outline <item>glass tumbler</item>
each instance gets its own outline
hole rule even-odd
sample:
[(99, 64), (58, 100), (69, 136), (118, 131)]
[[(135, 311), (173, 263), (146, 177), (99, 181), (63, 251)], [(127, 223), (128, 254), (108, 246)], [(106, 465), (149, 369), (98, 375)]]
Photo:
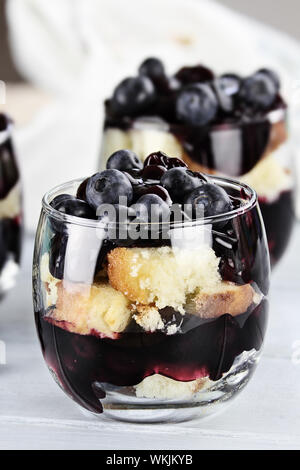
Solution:
[[(66, 215), (54, 210), (50, 204), (54, 197), (66, 193), (75, 195), (82, 180), (73, 181), (55, 188), (44, 196), (36, 237), (33, 267), (33, 294), (36, 325), (43, 355), (51, 374), (63, 391), (88, 413), (134, 422), (174, 422), (215, 413), (226, 406), (244, 387), (252, 376), (261, 354), (267, 322), (270, 262), (264, 227), (255, 192), (246, 185), (213, 176), (212, 181), (219, 185), (239, 204), (231, 211), (220, 215), (202, 219), (143, 227), (135, 237), (129, 237), (131, 223), (122, 226)], [(123, 230), (128, 237), (119, 235)]]

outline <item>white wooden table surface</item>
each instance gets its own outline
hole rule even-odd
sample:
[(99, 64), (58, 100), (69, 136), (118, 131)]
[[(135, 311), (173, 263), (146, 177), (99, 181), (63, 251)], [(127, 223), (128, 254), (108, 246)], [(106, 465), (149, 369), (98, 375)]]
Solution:
[[(170, 425), (141, 425), (118, 423), (102, 418), (86, 418), (68, 397), (57, 387), (44, 364), (36, 335), (33, 319), (31, 293), (31, 263), (33, 240), (27, 237), (23, 259), (23, 267), (17, 285), (0, 305), (0, 339), (6, 343), (7, 353), (7, 365), (0, 365), (0, 449), (9, 449), (190, 449), (300, 449), (300, 254), (300, 226), (298, 226), (286, 257), (274, 273), (272, 280), (270, 322), (263, 357), (253, 378), (245, 389), (222, 414), (208, 419)], [(298, 355), (294, 346), (298, 340)]]

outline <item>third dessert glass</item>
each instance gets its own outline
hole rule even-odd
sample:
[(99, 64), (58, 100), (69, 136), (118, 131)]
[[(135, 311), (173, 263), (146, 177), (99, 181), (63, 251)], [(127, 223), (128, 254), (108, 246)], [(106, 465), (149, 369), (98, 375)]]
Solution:
[(20, 259), (22, 231), (22, 215), (21, 194), (20, 177), (13, 145), (12, 140), (12, 121), (4, 114), (0, 113), (0, 297), (10, 288), (14, 285), (16, 273), (18, 272), (18, 267)]
[(188, 170), (183, 162), (160, 153), (149, 155), (143, 168), (133, 152), (121, 151), (109, 158), (108, 169), (87, 179), (70, 182), (55, 188), (45, 195), (36, 238), (33, 272), (34, 306), (37, 328), (45, 361), (58, 384), (80, 406), (96, 415), (102, 412), (113, 418), (136, 421), (177, 421), (216, 412), (245, 386), (254, 371), (261, 353), (268, 313), (269, 259), (264, 229), (255, 193), (247, 186), (225, 179), (205, 176)]
[(136, 152), (142, 160), (153, 150), (159, 149), (172, 156), (180, 156), (192, 170), (221, 176), (225, 175), (245, 183), (254, 188), (257, 193), (266, 228), (272, 266), (280, 259), (288, 245), (294, 221), (294, 186), (291, 168), (291, 156), (287, 141), (287, 106), (280, 94), (280, 83), (276, 74), (268, 69), (262, 69), (244, 79), (234, 74), (225, 74), (218, 76), (204, 66), (184, 67), (171, 77), (166, 74), (163, 64), (157, 59), (151, 58), (144, 61), (140, 67), (138, 76), (123, 80), (115, 89), (113, 95), (105, 104), (105, 121), (100, 163), (100, 168), (103, 168), (109, 155), (120, 148), (127, 148)]

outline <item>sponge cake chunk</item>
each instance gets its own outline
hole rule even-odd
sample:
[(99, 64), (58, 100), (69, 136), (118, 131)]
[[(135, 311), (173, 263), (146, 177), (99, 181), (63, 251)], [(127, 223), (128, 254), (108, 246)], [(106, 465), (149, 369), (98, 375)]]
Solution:
[(122, 293), (114, 290), (108, 283), (96, 284), (89, 286), (82, 284), (67, 283), (64, 281), (57, 284), (57, 296), (56, 305), (48, 309), (44, 318), (48, 321), (71, 332), (86, 335), (91, 334), (115, 338), (116, 334), (124, 331), (130, 321), (131, 317), (130, 303)]
[(207, 245), (202, 245), (196, 249), (178, 249), (169, 247), (153, 248), (117, 248), (108, 253), (108, 276), (111, 286), (122, 293), (132, 302), (143, 304), (152, 304), (160, 309), (169, 306), (184, 314), (184, 307), (188, 295), (204, 288), (214, 288), (220, 284), (221, 280), (218, 268), (219, 260), (212, 249)]

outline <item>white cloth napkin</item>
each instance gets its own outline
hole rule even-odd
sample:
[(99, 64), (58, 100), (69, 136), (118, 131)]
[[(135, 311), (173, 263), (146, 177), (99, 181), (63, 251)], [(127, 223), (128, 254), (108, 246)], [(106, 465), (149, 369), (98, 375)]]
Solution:
[(63, 181), (90, 174), (96, 169), (103, 116), (102, 102), (111, 92), (120, 79), (135, 74), (138, 64), (147, 56), (157, 56), (164, 60), (168, 70), (172, 72), (183, 64), (204, 63), (219, 72), (232, 71), (247, 74), (262, 66), (274, 67), (281, 75), (284, 85), (284, 93), (290, 104), (290, 126), (294, 153), (298, 153), (300, 148), (300, 135), (298, 131), (300, 119), (300, 44), (288, 37), (217, 4), (211, 0), (131, 0), (127, 2), (120, 0), (27, 0), (9, 0), (7, 9), (11, 42), (16, 62), (23, 74), (35, 85), (53, 93), (56, 101), (44, 109), (29, 125), (16, 129), (16, 141), (25, 187), (25, 211), (28, 230), (35, 230), (43, 193), (53, 186)]

